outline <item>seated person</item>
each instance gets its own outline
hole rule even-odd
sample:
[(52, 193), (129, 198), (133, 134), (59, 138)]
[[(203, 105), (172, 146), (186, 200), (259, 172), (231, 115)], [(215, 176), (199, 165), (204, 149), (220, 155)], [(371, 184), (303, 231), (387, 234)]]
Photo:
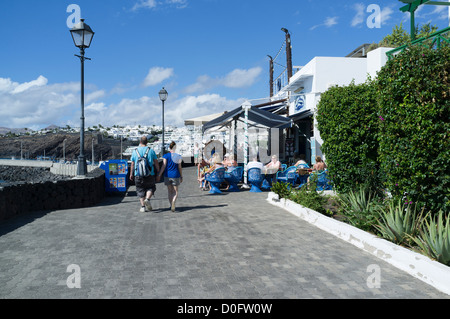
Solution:
[[(212, 157), (210, 163), (210, 167), (204, 171), (204, 174), (201, 180), (202, 183), (205, 182), (205, 184), (203, 188), (203, 190), (207, 190), (206, 185), (207, 182), (205, 178), (206, 176), (206, 174), (210, 174), (211, 173), (216, 169), (224, 166), (222, 163), (222, 161), (218, 153), (215, 153)], [(210, 191), (210, 185), (208, 185)]]
[(252, 168), (256, 168), (254, 167), (261, 169), (262, 172), (264, 168), (264, 165), (260, 162), (258, 161), (256, 157), (254, 157), (252, 161), (247, 164), (247, 170), (251, 169)]
[(197, 158), (198, 162), (197, 169), (198, 167), (198, 174), (197, 179), (199, 183), (199, 187), (202, 188), (203, 181), (204, 179), (204, 175), (206, 171), (209, 167), (209, 165), (202, 156), (200, 156)]
[(277, 155), (272, 155), (271, 160), (268, 164), (265, 165), (265, 168), (268, 169), (269, 169), (274, 172), (278, 171), (281, 167), (281, 163), (278, 159)]
[(212, 172), (216, 169), (220, 167), (224, 167), (224, 164), (223, 166), (222, 161), (218, 153), (214, 153), (211, 159), (210, 163), (210, 167), (207, 172), (207, 173), (211, 173)]
[(234, 155), (232, 154), (228, 154), (228, 152), (225, 156), (225, 158), (222, 164), (223, 164), (225, 168), (234, 167), (238, 166), (237, 162), (234, 159)]
[(313, 169), (315, 171), (320, 171), (318, 172), (324, 171), (327, 167), (327, 166), (323, 161), (320, 156), (316, 156), (316, 164), (314, 164)]
[(299, 156), (299, 160), (293, 165), (296, 166), (297, 166), (301, 164), (307, 165), (307, 164), (305, 160), (305, 156), (304, 154), (300, 154)]

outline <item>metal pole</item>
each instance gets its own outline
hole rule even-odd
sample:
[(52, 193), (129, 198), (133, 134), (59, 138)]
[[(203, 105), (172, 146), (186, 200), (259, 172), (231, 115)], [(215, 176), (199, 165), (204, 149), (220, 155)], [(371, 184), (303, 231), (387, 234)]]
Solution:
[(414, 41), (415, 39), (415, 13), (416, 9), (414, 9), (410, 11), (410, 16), (411, 28), (411, 41)]
[(249, 160), (248, 154), (249, 148), (248, 124), (248, 112), (251, 107), (251, 104), (247, 102), (242, 105), (244, 109), (245, 113), (244, 122), (244, 184), (241, 188), (249, 188), (248, 183), (248, 173), (247, 168)]
[(165, 131), (164, 114), (164, 101), (162, 101), (162, 149), (161, 153), (163, 157), (165, 153)]
[(87, 168), (86, 159), (84, 153), (84, 133), (85, 127), (84, 104), (84, 66), (85, 56), (84, 58), (85, 51), (82, 47), (80, 50), (81, 70), (81, 116), (80, 121), (81, 119), (80, 136), (80, 154), (78, 158), (77, 175), (81, 176), (85, 176), (87, 173)]

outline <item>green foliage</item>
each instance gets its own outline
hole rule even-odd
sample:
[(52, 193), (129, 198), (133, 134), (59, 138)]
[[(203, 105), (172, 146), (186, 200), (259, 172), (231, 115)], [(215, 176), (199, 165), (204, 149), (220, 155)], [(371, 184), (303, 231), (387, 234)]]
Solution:
[(378, 225), (374, 225), (379, 231), (382, 237), (397, 244), (400, 244), (410, 246), (412, 242), (412, 238), (418, 234), (422, 221), (421, 214), (418, 213), (416, 205), (406, 204), (401, 200), (391, 200), (386, 207), (380, 206), (379, 212), (380, 216), (378, 219)]
[(450, 210), (450, 140), (449, 136), (450, 128), (450, 48), (442, 48), (438, 50), (433, 50), (420, 47), (411, 47), (391, 60), (379, 73), (377, 82), (379, 106), (379, 158), (382, 171), (386, 172), (385, 184), (395, 198), (402, 198), (408, 202), (414, 202), (421, 206), (425, 205), (428, 210), (438, 211), (442, 209), (446, 211)]
[(339, 195), (341, 206), (341, 212), (347, 218), (348, 223), (360, 229), (367, 231), (375, 232), (375, 225), (377, 222), (379, 206), (380, 205), (378, 197), (375, 196), (373, 192), (362, 187), (357, 191), (351, 191), (347, 193)]
[(291, 192), (289, 189), (287, 183), (277, 182), (272, 185), (271, 191), (278, 195), (280, 199), (283, 198), (289, 198)]
[(330, 178), (339, 192), (346, 192), (359, 189), (360, 185), (364, 185), (365, 188), (378, 189), (381, 182), (377, 159), (378, 153), (378, 144), (377, 137), (379, 120), (377, 114), (376, 87), (369, 79), (366, 83), (358, 85), (352, 83), (346, 87), (332, 87), (322, 95), (318, 105), (317, 118), (318, 126), (323, 140), (322, 151), (326, 156), (329, 174)]
[(327, 215), (333, 215), (324, 207), (328, 201), (328, 197), (323, 196), (323, 192), (316, 192), (316, 182), (313, 178), (308, 184), (304, 184), (300, 189), (292, 190), (289, 199), (303, 206), (311, 209), (320, 213)]
[(421, 253), (446, 265), (450, 266), (450, 218), (445, 216), (442, 211), (437, 215), (439, 216), (428, 215), (429, 217), (424, 224), (420, 231), (420, 235), (416, 238), (413, 239), (417, 245), (417, 250)]
[(395, 25), (393, 29), (391, 34), (386, 35), (381, 41), (379, 45), (383, 47), (392, 47), (394, 48), (399, 47), (410, 42), (411, 37), (409, 33), (403, 28), (403, 24), (401, 22), (400, 25)]
[[(393, 29), (391, 34), (386, 35), (379, 43), (372, 43), (367, 51), (371, 51), (379, 47), (389, 47), (396, 48), (411, 43), (411, 37), (409, 33), (405, 30), (402, 23), (399, 25), (395, 25)], [(427, 37), (433, 33), (438, 30), (437, 26), (432, 26), (428, 23), (421, 26), (417, 25), (415, 29), (415, 38), (417, 39)]]

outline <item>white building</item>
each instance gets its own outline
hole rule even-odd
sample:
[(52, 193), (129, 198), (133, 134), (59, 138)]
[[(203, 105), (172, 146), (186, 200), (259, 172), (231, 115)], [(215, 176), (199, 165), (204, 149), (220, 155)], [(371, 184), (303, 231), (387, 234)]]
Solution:
[[(294, 153), (305, 154), (307, 162), (314, 164), (316, 155), (323, 156), (321, 150), (322, 140), (314, 117), (321, 95), (332, 86), (348, 86), (353, 80), (355, 84), (364, 83), (370, 77), (375, 78), (377, 73), (385, 64), (387, 60), (386, 52), (392, 48), (379, 48), (366, 54), (367, 45), (363, 45), (346, 57), (315, 57), (291, 77), (288, 85), (278, 89), (271, 101), (282, 101), (285, 105), (284, 113), (293, 119), (294, 127), (288, 130), (284, 141), (285, 145), (280, 147), (281, 157), (288, 161), (292, 162)], [(277, 106), (270, 105), (264, 108), (273, 112)]]

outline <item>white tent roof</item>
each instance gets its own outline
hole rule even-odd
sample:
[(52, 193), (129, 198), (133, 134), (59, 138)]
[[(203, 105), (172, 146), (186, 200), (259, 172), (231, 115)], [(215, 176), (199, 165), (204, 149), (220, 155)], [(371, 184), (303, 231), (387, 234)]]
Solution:
[(204, 116), (191, 119), (185, 120), (185, 125), (193, 125), (200, 126), (205, 124), (223, 115), (228, 112), (222, 112), (222, 113), (207, 115)]

